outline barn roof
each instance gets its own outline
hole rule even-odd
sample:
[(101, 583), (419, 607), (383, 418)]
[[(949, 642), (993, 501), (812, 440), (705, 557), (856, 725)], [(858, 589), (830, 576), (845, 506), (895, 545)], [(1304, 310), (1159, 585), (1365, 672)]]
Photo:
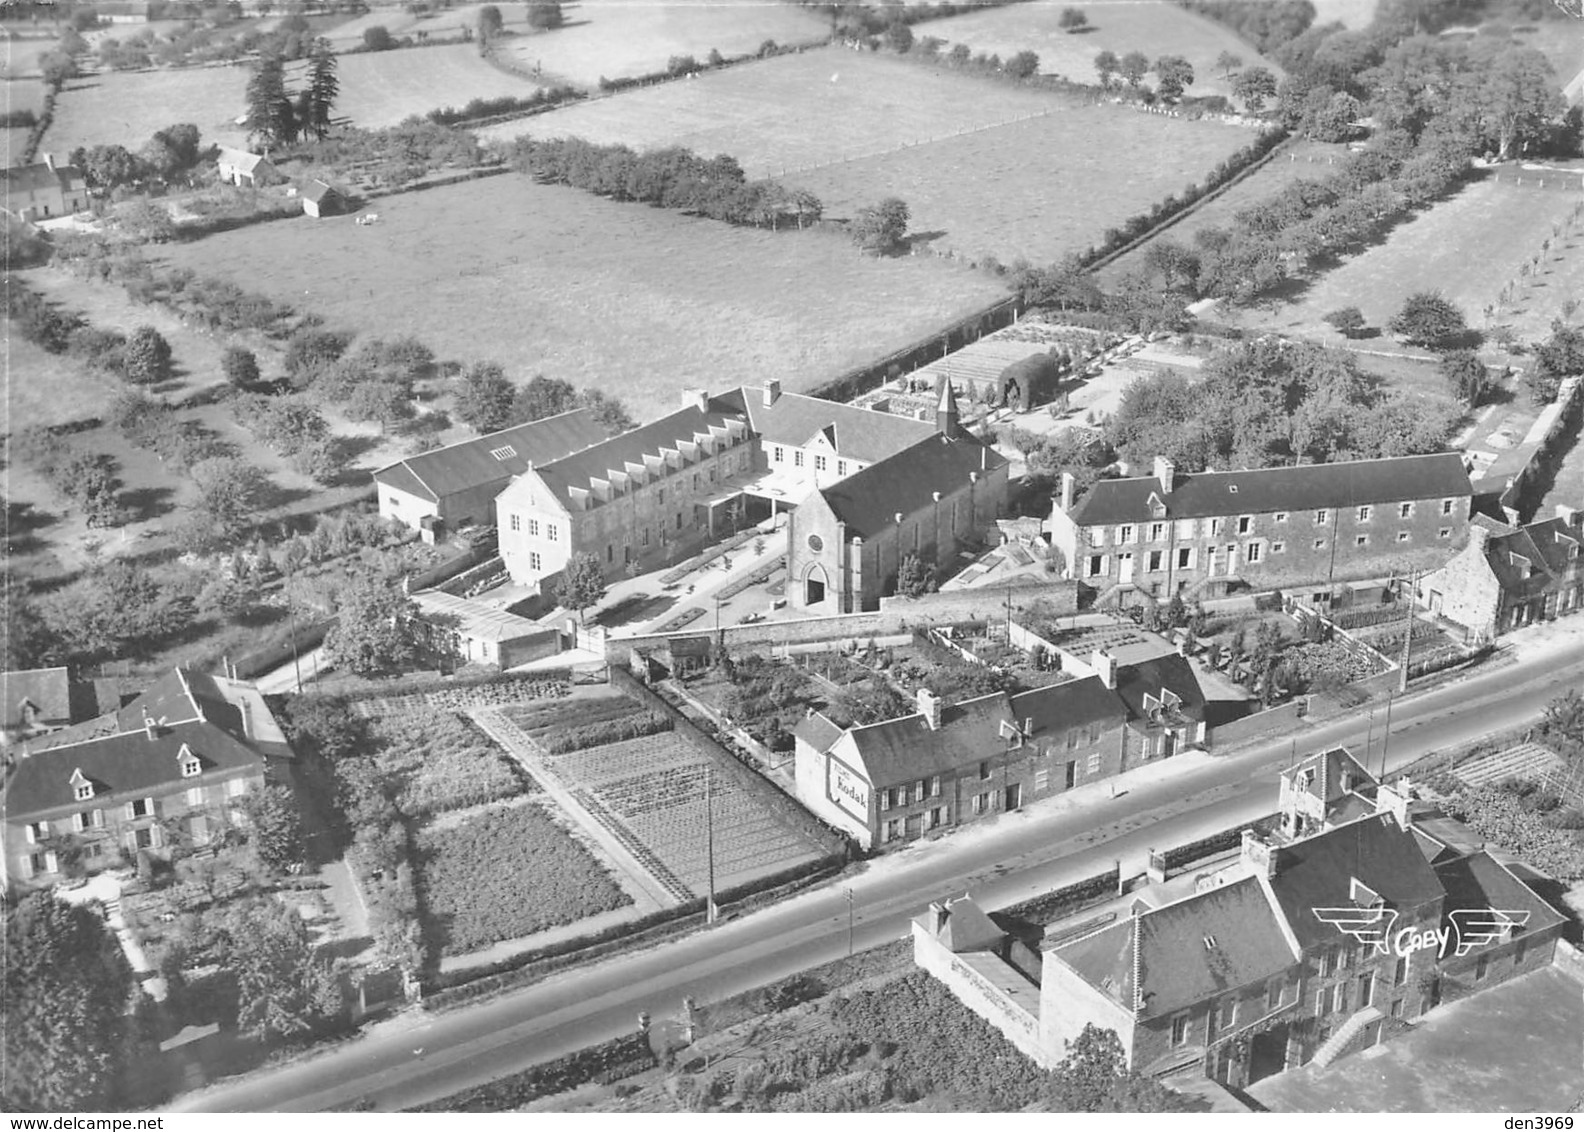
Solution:
[(270, 166), (268, 159), (263, 155), (220, 145), (217, 149), (216, 164), (226, 164), (245, 173), (253, 173), (261, 165)]
[(517, 474), (605, 440), (608, 434), (593, 410), (584, 408), (512, 427), (406, 458), (374, 472), (375, 481), (437, 501), (455, 494), (492, 483), (504, 483)]
[(302, 189), (300, 195), (304, 200), (315, 203), (321, 203), (330, 198), (345, 196), (332, 186), (323, 181), (315, 179)]

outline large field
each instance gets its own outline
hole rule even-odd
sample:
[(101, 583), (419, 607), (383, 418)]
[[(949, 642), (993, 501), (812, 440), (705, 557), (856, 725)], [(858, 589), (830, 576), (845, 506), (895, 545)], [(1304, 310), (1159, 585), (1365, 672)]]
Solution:
[(265, 223), (169, 248), (168, 262), (225, 277), (323, 315), (328, 323), (384, 336), (415, 334), (444, 358), (497, 360), (519, 381), (541, 372), (621, 396), (641, 418), (672, 409), (683, 386), (723, 387), (778, 378), (791, 390), (806, 390), (859, 363), (900, 347), (1002, 294), (992, 278), (932, 259), (884, 260), (861, 256), (847, 241), (833, 235), (740, 229), (506, 176), (381, 200), (379, 224), (360, 228), (350, 217)]
[[(490, 66), (471, 43), (426, 48), (349, 55), (339, 58), (340, 95), (336, 104), (336, 115), (349, 117), (355, 125), (378, 129), (442, 107), (460, 108), (473, 99), (532, 95), (538, 85)], [(305, 84), (306, 63), (288, 70), (288, 83)]]
[(751, 53), (769, 38), (782, 45), (819, 42), (829, 34), (829, 23), (812, 10), (776, 0), (584, 0), (565, 7), (567, 25), (555, 31), (535, 34), (526, 29), (524, 8), (503, 8), (507, 30), (522, 33), (501, 43), (500, 52), (519, 67), (542, 67), (544, 74), (593, 88), (600, 79), (662, 72), (673, 55), (692, 55), (702, 62), (713, 49), (728, 57)]
[(1228, 29), (1165, 0), (1123, 0), (1119, 2), (1080, 4), (1093, 29), (1081, 34), (1069, 34), (1057, 25), (1065, 5), (1039, 2), (1019, 3), (914, 26), (915, 36), (933, 35), (951, 44), (966, 44), (975, 52), (997, 53), (1003, 58), (1027, 49), (1039, 55), (1042, 73), (1063, 75), (1083, 83), (1095, 83), (1094, 56), (1107, 48), (1119, 55), (1138, 50), (1153, 59), (1164, 54), (1184, 55), (1193, 66), (1196, 77), (1190, 95), (1231, 94), (1231, 84), (1214, 63), (1224, 50), (1242, 57), (1246, 66), (1262, 65), (1281, 75), (1279, 66), (1259, 56), (1252, 46)]
[[(1160, 233), (1159, 237), (1192, 246), (1195, 232), (1212, 227), (1233, 228), (1235, 214), (1279, 192), (1292, 182), (1302, 179), (1323, 179), (1335, 171), (1333, 164), (1347, 153), (1346, 146), (1326, 144), (1301, 139), (1283, 146), (1270, 161), (1214, 199), (1205, 203)], [(1146, 243), (1109, 264), (1099, 272), (1102, 282), (1113, 283), (1122, 275), (1140, 266), (1150, 245)]]
[(914, 232), (940, 233), (931, 246), (971, 258), (993, 255), (1005, 264), (1020, 256), (1034, 263), (1046, 263), (1099, 242), (1103, 232), (1198, 180), (1218, 161), (1249, 143), (1253, 135), (1236, 127), (1143, 114), (1112, 106), (1059, 107), (1053, 113), (1004, 126), (790, 176), (788, 182), (811, 190), (823, 199), (828, 215), (847, 216), (882, 196), (895, 195), (909, 202)]
[(598, 143), (622, 142), (640, 149), (681, 144), (708, 155), (726, 152), (738, 160), (750, 176), (766, 176), (891, 152), (895, 149), (1068, 107), (1067, 99), (910, 63), (895, 58), (830, 48), (774, 58), (595, 101), (479, 131), (484, 140), (505, 139), (526, 133), (536, 136), (579, 136)]
[(1537, 276), (1519, 278), (1520, 269), (1581, 204), (1575, 175), (1572, 191), (1512, 184), (1509, 169), (1501, 182), (1491, 177), (1469, 185), (1455, 196), (1395, 227), (1385, 241), (1316, 278), (1298, 297), (1269, 311), (1244, 311), (1244, 322), (1265, 329), (1340, 340), (1321, 320), (1326, 313), (1344, 306), (1358, 306), (1370, 326), (1382, 328), (1411, 292), (1438, 289), (1464, 312), (1472, 326), (1482, 327), (1484, 306), (1494, 303), (1509, 280), (1517, 280), (1516, 300), (1496, 314), (1494, 325), (1509, 324), (1521, 340), (1541, 340), (1566, 301), (1584, 295), (1584, 223), (1553, 241)]

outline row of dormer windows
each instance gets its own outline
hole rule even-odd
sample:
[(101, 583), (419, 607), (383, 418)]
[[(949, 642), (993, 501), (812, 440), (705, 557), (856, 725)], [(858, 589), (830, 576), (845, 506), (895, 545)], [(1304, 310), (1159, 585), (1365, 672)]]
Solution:
[[(1230, 529), (1240, 536), (1253, 533), (1258, 515), (1244, 515), (1233, 517), (1214, 517), (1201, 520), (1189, 519), (1176, 520), (1175, 538), (1185, 540), (1200, 537), (1219, 537)], [(1114, 528), (1113, 542), (1124, 545), (1137, 541), (1158, 542), (1167, 540), (1171, 521), (1164, 520), (1143, 524), (1121, 524)], [(1416, 503), (1410, 501), (1384, 507), (1373, 505), (1361, 505), (1353, 509), (1354, 522), (1367, 523), (1373, 521), (1379, 512), (1395, 510), (1396, 517), (1401, 520), (1413, 519), (1418, 511)], [(1312, 512), (1313, 524), (1318, 527), (1329, 526), (1338, 515), (1333, 510), (1322, 508)], [(1440, 514), (1445, 517), (1455, 515), (1457, 499), (1449, 498), (1440, 501)], [(1269, 514), (1271, 523), (1286, 525), (1291, 519), (1291, 512), (1280, 511)], [(1104, 545), (1107, 528), (1093, 528), (1092, 533), (1093, 545)]]

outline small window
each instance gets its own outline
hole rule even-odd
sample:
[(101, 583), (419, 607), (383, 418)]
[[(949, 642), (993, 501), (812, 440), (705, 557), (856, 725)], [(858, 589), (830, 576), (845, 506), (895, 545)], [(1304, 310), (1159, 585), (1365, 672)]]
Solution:
[(151, 816), (153, 812), (152, 799), (148, 798), (136, 799), (129, 803), (129, 816), (134, 819), (142, 818)]
[(1094, 753), (1088, 757), (1087, 773), (1091, 776), (1097, 775), (1100, 771), (1102, 754)]
[(847, 473), (847, 461), (843, 460), (837, 460), (837, 474), (844, 477)]
[(557, 541), (558, 537), (557, 525), (549, 522), (546, 526), (546, 536), (549, 541)]
[(1399, 518), (1404, 519), (1412, 518), (1413, 513), (1413, 504), (1410, 502), (1404, 502), (1399, 505)]
[(1193, 551), (1191, 547), (1184, 547), (1178, 549), (1177, 560), (1177, 568), (1182, 569), (1187, 569), (1192, 567), (1192, 555)]
[(804, 464), (804, 455), (803, 451), (799, 449), (794, 451), (794, 465), (801, 468)]
[(1128, 543), (1134, 541), (1135, 528), (1131, 525), (1125, 525), (1119, 528), (1118, 541), (1122, 543)]
[(93, 796), (94, 790), (91, 783), (84, 783), (76, 787), (74, 791), (74, 799), (78, 801), (83, 801), (90, 800)]
[(186, 793), (186, 801), (189, 806), (202, 806), (204, 799), (204, 792), (202, 787), (195, 786), (188, 789)]
[(1257, 563), (1261, 560), (1262, 554), (1262, 543), (1254, 542), (1247, 545), (1245, 549), (1246, 561), (1249, 563)]
[(1362, 534), (1355, 537), (1355, 547), (1364, 547), (1368, 545), (1369, 541), (1369, 536), (1366, 534)]
[(1093, 577), (1100, 576), (1104, 571), (1104, 556), (1100, 555), (1094, 555), (1089, 557), (1088, 568), (1088, 576)]
[(1399, 531), (1396, 536), (1396, 541), (1399, 543), (1406, 543), (1410, 541), (1411, 536), (1410, 532), (1404, 531)]
[(1285, 543), (1281, 541), (1276, 541), (1271, 544), (1271, 553), (1284, 553), (1285, 549)]
[(511, 445), (507, 445), (491, 450), (491, 455), (499, 461), (515, 458), (516, 454), (515, 449)]
[(981, 761), (979, 765), (979, 778), (982, 780), (990, 778), (990, 765), (989, 761)]
[(1438, 534), (1438, 538), (1442, 540), (1446, 540), (1450, 538), (1452, 533), (1452, 528), (1444, 527), (1439, 529)]
[(1160, 541), (1165, 535), (1165, 523), (1153, 523), (1150, 528), (1149, 541)]
[(827, 458), (822, 454), (816, 454), (814, 464), (816, 471), (825, 471), (827, 468)]
[(1313, 550), (1321, 550), (1325, 548), (1326, 544), (1326, 539), (1315, 539), (1313, 542)]
[(240, 796), (248, 792), (248, 781), (243, 778), (233, 778), (227, 782), (227, 795), (233, 797)]
[(939, 797), (941, 792), (941, 781), (939, 776), (933, 776), (929, 781), (929, 797)]
[(1325, 525), (1329, 520), (1329, 512), (1325, 509), (1318, 509), (1314, 515), (1314, 521), (1316, 525)]
[(773, 449), (773, 462), (778, 464), (784, 462), (784, 448), (781, 446), (775, 446)]
[(1447, 499), (1442, 501), (1441, 514), (1444, 516), (1451, 516), (1454, 512), (1455, 501), (1452, 499)]
[(1171, 1042), (1173, 1046), (1180, 1046), (1186, 1043), (1189, 1023), (1189, 1016), (1186, 1012), (1173, 1017), (1171, 1025)]
[(49, 838), (48, 823), (40, 821), (27, 824), (25, 828), (26, 841), (31, 844)]
[(527, 524), (527, 533), (533, 537), (539, 537), (539, 520), (530, 518)]
[(1274, 521), (1278, 523), (1286, 523), (1289, 517), (1287, 512), (1282, 511), (1274, 513)]
[(1163, 552), (1156, 550), (1149, 552), (1148, 564), (1147, 568), (1149, 572), (1155, 572), (1159, 571), (1163, 568), (1164, 562)]
[(510, 521), (509, 526), (511, 531), (518, 531), (521, 529), (520, 524), (520, 516), (516, 514), (512, 514), (510, 517)]
[(1372, 507), (1368, 504), (1357, 507), (1356, 518), (1358, 522), (1369, 522), (1372, 516)]
[(1238, 534), (1243, 536), (1251, 532), (1253, 520), (1252, 517), (1239, 517), (1238, 524)]
[(542, 560), (541, 555), (537, 552), (531, 552), (529, 556), (530, 564), (530, 569), (534, 571), (540, 571), (542, 568)]

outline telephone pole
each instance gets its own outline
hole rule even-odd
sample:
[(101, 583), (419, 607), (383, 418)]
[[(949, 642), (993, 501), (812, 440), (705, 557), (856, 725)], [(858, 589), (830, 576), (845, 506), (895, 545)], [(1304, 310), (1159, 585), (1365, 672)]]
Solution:
[(714, 923), (718, 914), (715, 898), (715, 876), (713, 854), (713, 814), (712, 791), (712, 767), (706, 763), (705, 772), (707, 829), (708, 893), (707, 897), (706, 923)]
[(1409, 583), (1404, 601), (1405, 611), (1404, 637), (1400, 659), (1400, 671), (1397, 691), (1399, 695), (1406, 692), (1409, 676), (1409, 668), (1414, 620), (1413, 608), (1418, 572), (1414, 571), (1410, 575)]

